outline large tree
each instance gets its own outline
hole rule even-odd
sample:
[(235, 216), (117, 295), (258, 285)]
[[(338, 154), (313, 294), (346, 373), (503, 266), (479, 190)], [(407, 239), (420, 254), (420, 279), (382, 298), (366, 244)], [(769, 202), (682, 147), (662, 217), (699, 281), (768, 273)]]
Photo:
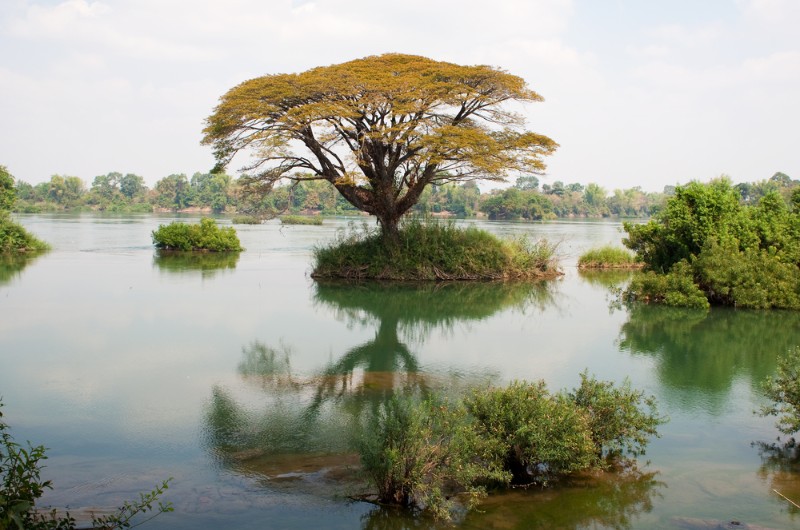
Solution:
[(491, 66), (462, 66), (411, 55), (385, 54), (293, 74), (267, 75), (244, 82), (228, 91), (207, 121), (203, 143), (213, 145), (220, 170), (239, 152), (249, 152), (255, 160), (244, 168), (250, 186), (268, 193), (279, 180), (328, 180), (351, 205), (377, 217), (384, 236), (396, 237), (399, 219), (417, 202), (426, 185), (457, 181), (484, 180), (503, 181), (509, 174), (542, 172), (545, 167), (541, 157), (551, 154), (558, 146), (551, 138), (524, 130), (523, 118), (509, 108), (508, 103), (543, 100), (521, 78)]

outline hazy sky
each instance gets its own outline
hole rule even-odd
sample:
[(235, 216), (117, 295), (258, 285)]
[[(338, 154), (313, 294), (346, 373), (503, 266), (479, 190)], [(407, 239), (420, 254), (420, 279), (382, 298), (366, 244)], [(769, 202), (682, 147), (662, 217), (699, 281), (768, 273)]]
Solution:
[(767, 179), (778, 170), (800, 180), (800, 0), (406, 0), (392, 3), (372, 0), (1, 0), (0, 9), (0, 160), (17, 178), (35, 184), (57, 173), (79, 176), (89, 185), (95, 176), (113, 171), (141, 174), (150, 186), (168, 174), (206, 172), (214, 165), (210, 147), (199, 145), (204, 121), (225, 91), (244, 80), (264, 74), (293, 72), (386, 52), (411, 53), (462, 64), (489, 64), (523, 77), (546, 101), (527, 106), (528, 128), (553, 138), (562, 146), (550, 160), (544, 182), (595, 182), (609, 190), (637, 186), (659, 192), (664, 185), (710, 179), (724, 173), (737, 182)]

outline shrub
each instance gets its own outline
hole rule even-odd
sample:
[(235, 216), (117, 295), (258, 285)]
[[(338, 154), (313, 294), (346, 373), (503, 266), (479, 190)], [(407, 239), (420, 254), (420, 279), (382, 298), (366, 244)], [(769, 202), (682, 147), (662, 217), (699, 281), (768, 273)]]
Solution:
[(152, 239), (157, 248), (171, 250), (191, 251), (196, 250), (219, 251), (242, 251), (243, 249), (233, 227), (218, 227), (213, 219), (203, 217), (199, 224), (189, 224), (174, 222), (168, 225), (159, 225), (158, 229), (152, 232)]
[(658, 303), (675, 307), (686, 307), (704, 309), (708, 309), (710, 304), (705, 294), (694, 282), (691, 266), (685, 262), (681, 262), (673, 267), (671, 271), (665, 274), (661, 274), (651, 271), (638, 275), (632, 280), (623, 297), (626, 301), (639, 301), (647, 303)]
[(460, 229), (450, 222), (424, 222), (413, 218), (401, 226), (397, 243), (388, 244), (377, 231), (365, 229), (361, 232), (340, 233), (334, 243), (314, 249), (315, 266), (311, 276), (319, 278), (377, 279), (392, 280), (478, 280), (527, 279), (553, 277), (561, 274), (555, 261), (555, 246), (545, 241), (533, 243), (525, 239), (502, 240), (484, 231), (471, 227)]
[(250, 215), (238, 215), (232, 217), (232, 224), (246, 224), (253, 225), (262, 223), (262, 220), (258, 217)]
[(0, 212), (0, 253), (33, 252), (47, 250), (51, 247), (46, 243), (41, 241), (27, 231), (20, 225), (12, 220), (8, 214), (4, 212)]
[(526, 383), (515, 382), (503, 389), (490, 389), (476, 392), (466, 399), (467, 410), (474, 416), (480, 433), (503, 447), (503, 467), (511, 473), (513, 484), (541, 483), (545, 484), (564, 475), (591, 468), (595, 461), (595, 448), (592, 438), (588, 419), (572, 402), (561, 395), (552, 395), (548, 392), (544, 382)]
[(441, 519), (450, 519), (454, 504), (454, 494), (465, 496), (469, 508), (486, 494), (480, 484), (489, 481), (507, 481), (507, 476), (497, 464), (497, 448), (493, 441), (480, 439), (460, 404), (452, 405), (446, 402), (416, 401), (409, 397), (394, 397), (381, 406), (376, 415), (372, 417), (359, 444), (362, 465), (378, 489), (378, 502), (424, 510)]
[[(740, 307), (766, 309), (771, 308), (800, 309), (800, 209), (792, 211), (778, 192), (769, 192), (754, 206), (740, 204), (737, 191), (727, 179), (720, 179), (707, 184), (694, 183), (676, 189), (676, 195), (669, 199), (666, 207), (654, 220), (642, 225), (624, 224), (629, 237), (623, 241), (655, 273), (635, 280), (628, 292), (628, 298), (693, 307), (707, 307), (710, 303)], [(699, 300), (699, 292), (707, 301)]]
[(582, 373), (580, 387), (571, 392), (550, 393), (543, 382), (532, 383), (514, 382), (506, 387), (476, 390), (459, 401), (449, 402), (434, 398), (422, 402), (395, 397), (381, 406), (364, 430), (359, 446), (363, 467), (378, 488), (378, 502), (425, 510), (440, 518), (451, 518), (454, 494), (465, 494), (468, 508), (484, 495), (486, 486), (547, 484), (573, 473), (603, 468), (627, 455), (635, 457), (643, 453), (649, 436), (657, 435), (656, 427), (665, 421), (656, 415), (654, 399), (631, 389), (627, 380), (620, 388)]
[(281, 215), (280, 220), (282, 224), (291, 225), (323, 225), (323, 218), (320, 216), (312, 216), (290, 215), (282, 216)]
[(621, 387), (617, 387), (611, 382), (598, 381), (585, 371), (581, 375), (581, 385), (569, 394), (569, 398), (582, 410), (586, 413), (589, 423), (589, 427), (596, 454), (607, 461), (614, 460), (626, 454), (635, 457), (644, 454), (649, 437), (658, 435), (656, 428), (666, 420), (657, 415), (655, 400), (652, 396), (645, 396), (643, 392), (631, 389), (629, 380), (625, 380)]
[(796, 264), (783, 262), (775, 257), (774, 253), (756, 248), (751, 248), (741, 251), (733, 243), (720, 244), (711, 239), (693, 264), (693, 268), (698, 284), (702, 285), (708, 299), (714, 303), (745, 308), (764, 309), (776, 308), (787, 309), (800, 309), (800, 270)]
[[(0, 479), (2, 483), (0, 490), (0, 530), (74, 530), (76, 521), (67, 513), (60, 517), (55, 509), (49, 512), (40, 512), (35, 505), (46, 489), (52, 489), (51, 481), (42, 481), (40, 476), (42, 467), (41, 461), (47, 459), (44, 446), (32, 446), (29, 442), (27, 448), (16, 443), (8, 431), (9, 427), (2, 419), (2, 402), (0, 402)], [(138, 502), (126, 502), (115, 513), (100, 517), (92, 516), (92, 528), (107, 530), (130, 528), (142, 523), (133, 524), (134, 517), (149, 511), (156, 512), (150, 518), (173, 510), (171, 503), (162, 503), (157, 501), (168, 487), (169, 479), (148, 493), (141, 494)], [(158, 502), (154, 510), (153, 505)]]
[(800, 431), (800, 348), (796, 348), (780, 359), (779, 358), (776, 375), (764, 383), (765, 395), (775, 403), (761, 409), (762, 415), (771, 415), (778, 416), (777, 428), (784, 434), (790, 434)]
[(591, 249), (579, 257), (578, 266), (581, 269), (595, 268), (602, 269), (612, 268), (617, 269), (626, 269), (641, 268), (644, 264), (637, 260), (635, 255), (628, 250), (616, 247), (608, 246), (599, 248)]

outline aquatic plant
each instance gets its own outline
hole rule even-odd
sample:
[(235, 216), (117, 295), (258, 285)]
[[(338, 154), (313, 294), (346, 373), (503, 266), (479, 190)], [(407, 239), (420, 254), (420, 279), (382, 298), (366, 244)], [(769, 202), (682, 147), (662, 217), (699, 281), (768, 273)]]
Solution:
[(631, 269), (640, 268), (644, 265), (641, 261), (637, 260), (635, 255), (631, 252), (622, 248), (610, 246), (601, 247), (590, 249), (579, 257), (578, 264), (578, 269)]
[(199, 250), (214, 251), (244, 251), (233, 227), (218, 227), (213, 219), (203, 217), (198, 224), (190, 224), (175, 222), (168, 225), (159, 225), (158, 229), (152, 232), (152, 238), (155, 245), (158, 249), (189, 251)]

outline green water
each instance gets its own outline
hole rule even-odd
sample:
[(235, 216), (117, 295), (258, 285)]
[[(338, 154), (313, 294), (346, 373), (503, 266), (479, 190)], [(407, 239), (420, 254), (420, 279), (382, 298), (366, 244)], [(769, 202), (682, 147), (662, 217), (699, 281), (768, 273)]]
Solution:
[(752, 414), (763, 402), (758, 390), (761, 381), (774, 372), (777, 357), (800, 343), (800, 313), (717, 310), (705, 313), (650, 307), (628, 309), (616, 306), (608, 285), (626, 281), (624, 276), (580, 275), (573, 266), (582, 249), (621, 240), (617, 222), (567, 222), (542, 224), (478, 223), (499, 234), (527, 234), (560, 242), (565, 277), (541, 284), (458, 284), (424, 285), (316, 283), (308, 277), (311, 249), (347, 227), (347, 220), (326, 221), (323, 226), (236, 226), (246, 253), (189, 258), (154, 252), (149, 233), (172, 216), (19, 216), (25, 226), (54, 247), (50, 253), (21, 260), (0, 259), (0, 390), (15, 437), (50, 447), (45, 475), (57, 486), (44, 502), (73, 509), (112, 507), (169, 477), (175, 477), (166, 497), (177, 509), (148, 523), (146, 528), (427, 528), (433, 523), (347, 499), (365, 490), (350, 446), (359, 421), (392, 393), (438, 389), (447, 392), (515, 379), (544, 379), (551, 389), (572, 388), (585, 368), (601, 379), (624, 380), (656, 396), (669, 421), (651, 444), (637, 474), (584, 477), (552, 490), (516, 491), (492, 497), (459, 523), (464, 528), (701, 528), (733, 520), (765, 528), (800, 528), (800, 513), (774, 491), (800, 501), (800, 468), (764, 447), (775, 440), (774, 420)]

